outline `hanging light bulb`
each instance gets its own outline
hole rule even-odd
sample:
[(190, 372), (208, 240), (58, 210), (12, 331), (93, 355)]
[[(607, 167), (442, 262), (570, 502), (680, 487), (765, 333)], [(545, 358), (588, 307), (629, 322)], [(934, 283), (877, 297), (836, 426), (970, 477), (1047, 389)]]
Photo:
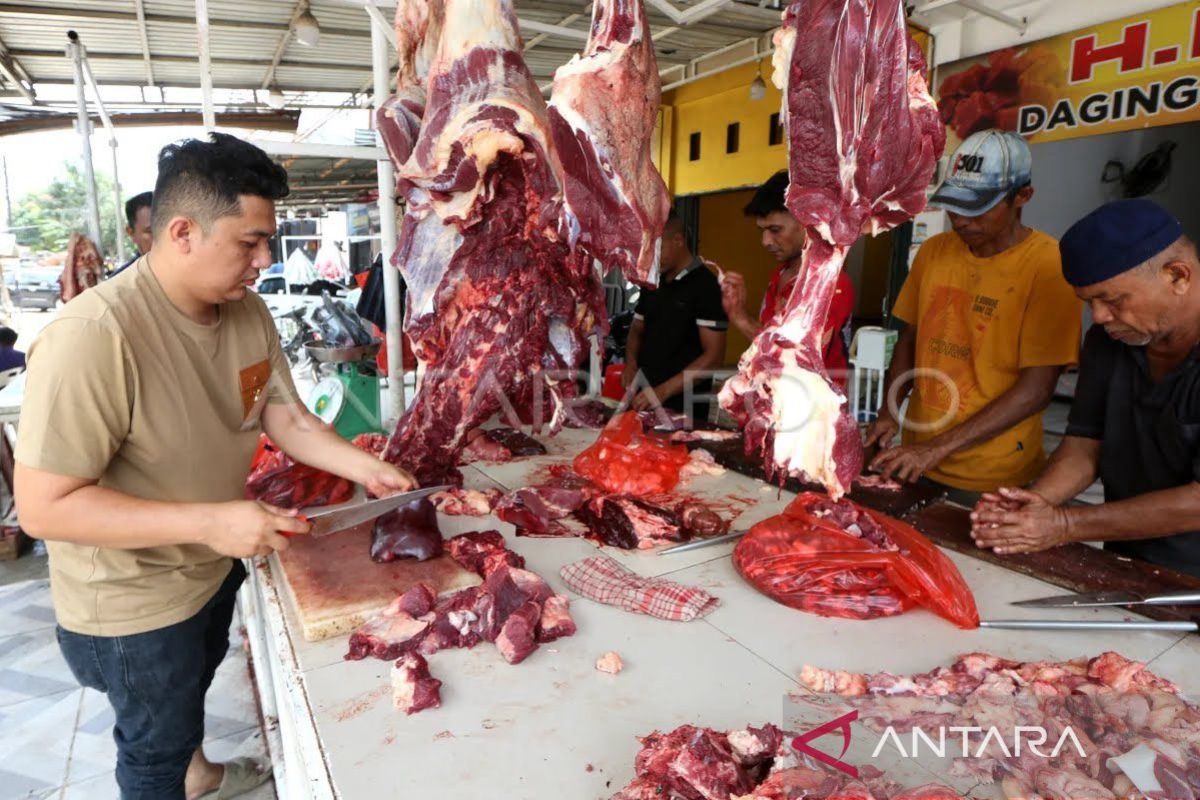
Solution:
[(267, 94), (266, 99), (266, 103), (270, 108), (277, 109), (281, 109), (286, 105), (286, 100), (283, 94), (278, 88), (273, 86)]
[(297, 18), (294, 28), (297, 41), (306, 46), (314, 46), (319, 42), (320, 30), (317, 18), (312, 14), (310, 6), (306, 4), (304, 10)]
[(764, 99), (766, 95), (766, 85), (760, 73), (755, 78), (750, 85), (749, 92), (751, 100), (755, 101), (759, 101)]

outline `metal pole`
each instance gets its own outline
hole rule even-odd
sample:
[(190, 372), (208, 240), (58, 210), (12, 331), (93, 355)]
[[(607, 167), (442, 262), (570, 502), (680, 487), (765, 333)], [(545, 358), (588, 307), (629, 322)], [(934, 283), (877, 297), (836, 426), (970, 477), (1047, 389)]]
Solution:
[(83, 68), (83, 48), (75, 31), (68, 31), (67, 55), (72, 59), (73, 75), (77, 98), (77, 125), (81, 136), (85, 186), (88, 208), (88, 221), (89, 234), (98, 247), (103, 250), (98, 199), (91, 150), (91, 125), (87, 109)]
[[(399, 419), (406, 405), (404, 380), (399, 272), (389, 264), (397, 243), (394, 167), (388, 158), (377, 160), (378, 204), (380, 217), (386, 320), (386, 335), (388, 370), (388, 393), (383, 416), (389, 424)], [(372, 58), (374, 78), (374, 100), (377, 113), (390, 94), (389, 47), (386, 31), (372, 18)]]
[(5, 208), (5, 222), (6, 230), (12, 228), (12, 214), (9, 175), (7, 167), (7, 158), (5, 154), (0, 154), (0, 169), (3, 173)]
[(196, 21), (197, 25), (198, 49), (200, 64), (200, 79), (202, 94), (202, 118), (204, 127), (209, 133), (215, 129), (215, 116), (213, 106), (211, 65), (209, 43), (209, 22), (207, 0), (195, 0)]
[(116, 217), (116, 242), (118, 263), (122, 264), (126, 261), (125, 246), (125, 238), (122, 230), (124, 220), (118, 166), (118, 145), (115, 128), (101, 98), (100, 90), (85, 53), (81, 53), (81, 59), (85, 80), (92, 90), (101, 120), (109, 136), (109, 144), (112, 149), (113, 170), (114, 208), (114, 213)]

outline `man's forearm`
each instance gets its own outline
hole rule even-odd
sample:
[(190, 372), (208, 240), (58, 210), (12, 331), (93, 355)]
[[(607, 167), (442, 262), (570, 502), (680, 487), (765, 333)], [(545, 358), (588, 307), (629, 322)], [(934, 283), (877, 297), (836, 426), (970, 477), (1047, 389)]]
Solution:
[(1184, 486), (1149, 493), (1125, 500), (1091, 506), (1073, 506), (1065, 509), (1068, 521), (1070, 540), (1079, 542), (1135, 540), (1159, 537), (1200, 529), (1200, 485), (1194, 482)]
[(299, 404), (291, 406), (269, 409), (270, 416), (264, 419), (264, 427), (268, 436), (281, 450), (296, 461), (359, 483), (365, 483), (373, 467), (379, 464), (377, 457), (355, 446), (342, 438)]
[(959, 452), (991, 439), (1025, 419), (1043, 410), (1052, 398), (1053, 382), (1048, 381), (1046, 375), (1039, 374), (1027, 378), (1024, 374), (1014, 386), (959, 425), (946, 430), (931, 439), (928, 444), (941, 448), (949, 453)]
[(135, 497), (115, 490), (88, 484), (50, 503), (31, 503), (21, 507), (21, 521), (23, 529), (36, 538), (105, 548), (134, 549), (172, 545), (204, 543), (204, 535), (213, 525), (213, 504), (190, 504), (153, 501)]
[(1095, 480), (1098, 473), (1099, 441), (1067, 436), (1055, 451), (1042, 474), (1029, 486), (1030, 490), (1040, 495), (1053, 505), (1061, 505), (1074, 498)]
[(639, 321), (635, 320), (631, 327), (627, 337), (625, 351), (625, 365), (638, 364), (642, 340), (642, 325)]
[(721, 363), (721, 351), (705, 351), (685, 367), (684, 370), (656, 386), (655, 390), (661, 400), (665, 400), (681, 393), (684, 389), (689, 378), (694, 379), (696, 373), (707, 374), (714, 370)]

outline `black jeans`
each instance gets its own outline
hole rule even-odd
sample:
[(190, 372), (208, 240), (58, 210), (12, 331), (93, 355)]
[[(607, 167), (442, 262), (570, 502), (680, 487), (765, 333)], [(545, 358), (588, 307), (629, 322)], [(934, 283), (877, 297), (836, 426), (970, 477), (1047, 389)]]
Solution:
[(236, 602), (236, 592), (247, 574), (241, 561), (236, 560), (228, 576), (211, 600), (193, 617), (165, 628), (129, 636), (111, 637), (87, 636), (57, 628), (58, 643), (72, 672), (82, 685), (106, 694), (115, 712), (114, 738), (118, 747), (116, 778), (123, 800), (183, 800), (185, 772), (194, 753), (204, 740), (204, 697), (229, 646), (229, 631)]

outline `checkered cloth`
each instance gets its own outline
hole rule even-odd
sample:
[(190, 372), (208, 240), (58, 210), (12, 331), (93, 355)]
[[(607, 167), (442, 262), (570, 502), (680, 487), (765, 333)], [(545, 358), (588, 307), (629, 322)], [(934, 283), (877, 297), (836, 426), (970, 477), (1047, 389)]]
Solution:
[(718, 599), (700, 588), (686, 586), (667, 580), (642, 577), (624, 567), (608, 556), (599, 555), (586, 558), (562, 567), (560, 574), (570, 589), (587, 598), (627, 610), (669, 620), (690, 621), (707, 614), (719, 604)]

